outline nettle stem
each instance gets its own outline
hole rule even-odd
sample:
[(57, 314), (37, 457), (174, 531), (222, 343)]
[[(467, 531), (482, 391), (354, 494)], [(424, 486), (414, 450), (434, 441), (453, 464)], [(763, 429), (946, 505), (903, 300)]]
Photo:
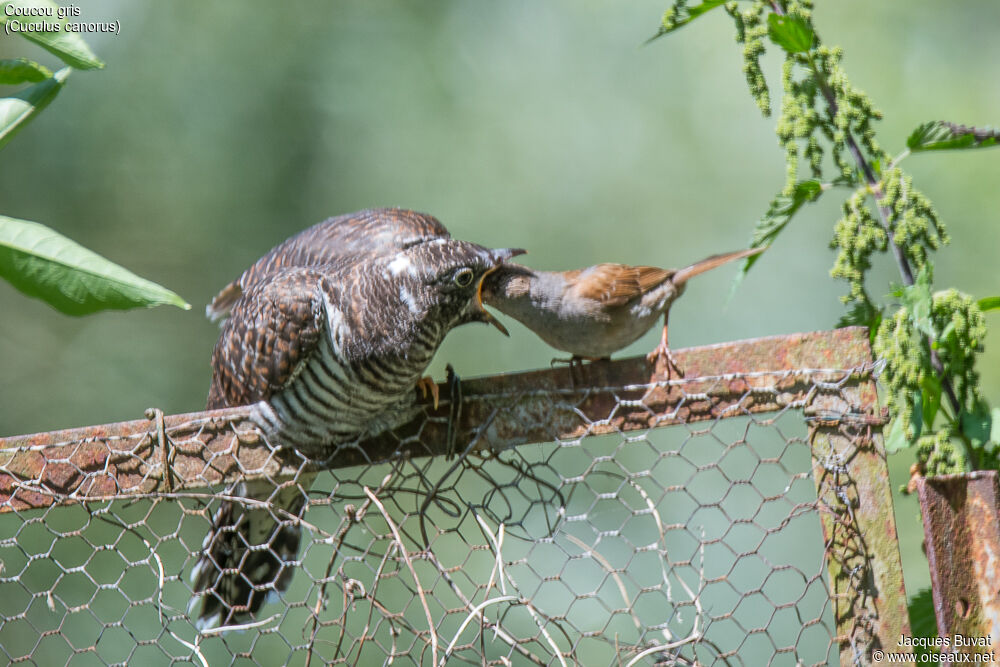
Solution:
[[(880, 222), (885, 232), (905, 286), (912, 286), (915, 281), (913, 271), (902, 247), (897, 244), (891, 222), (892, 213), (888, 208), (880, 203), (884, 196), (880, 179), (876, 175), (871, 163), (867, 160), (849, 128), (844, 128), (845, 143), (864, 177), (878, 213)], [(923, 340), (928, 350), (932, 367), (941, 382), (942, 388), (947, 396), (956, 417), (962, 412), (962, 406), (953, 388), (950, 377), (946, 375), (944, 367), (930, 337), (924, 335)], [(812, 48), (804, 56), (813, 75), (814, 80), (827, 104), (829, 117), (834, 120), (838, 112), (839, 107), (836, 95), (816, 63)], [(786, 16), (784, 9), (777, 0), (771, 0), (772, 11), (781, 16)], [(969, 459), (974, 467), (978, 467), (974, 459)], [(971, 450), (969, 454), (976, 458)]]

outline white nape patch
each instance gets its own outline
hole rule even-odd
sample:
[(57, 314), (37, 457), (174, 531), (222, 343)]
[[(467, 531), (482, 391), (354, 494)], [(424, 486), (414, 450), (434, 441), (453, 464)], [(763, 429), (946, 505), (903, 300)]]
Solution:
[(410, 275), (416, 275), (416, 270), (411, 260), (402, 252), (397, 254), (393, 260), (388, 265), (388, 270), (393, 277), (398, 276), (405, 271)]
[(413, 294), (407, 289), (405, 285), (399, 285), (399, 294), (400, 298), (407, 306), (410, 312), (414, 314), (420, 314), (421, 309)]
[(331, 303), (325, 291), (323, 295), (327, 321), (328, 337), (334, 352), (335, 357), (339, 358), (343, 350), (343, 341), (351, 334), (346, 323), (342, 312)]

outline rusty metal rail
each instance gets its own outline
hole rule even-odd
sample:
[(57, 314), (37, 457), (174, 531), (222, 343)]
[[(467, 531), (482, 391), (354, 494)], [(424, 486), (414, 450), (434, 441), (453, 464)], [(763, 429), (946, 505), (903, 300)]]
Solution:
[[(869, 360), (867, 337), (857, 329), (764, 338), (674, 351), (689, 380), (660, 381), (642, 356), (584, 366), (582, 382), (567, 367), (463, 380), (463, 402), (456, 444), (462, 449), (478, 437), (483, 448), (501, 449), (518, 444), (551, 441), (554, 430), (561, 439), (659, 427), (726, 417), (738, 403), (742, 412), (761, 413), (805, 407), (814, 396), (811, 369), (863, 367)], [(295, 474), (302, 461), (283, 461), (260, 435), (246, 407), (164, 416), (162, 439), (154, 418), (0, 438), (0, 513), (123, 494), (146, 494), (167, 490), (163, 462), (167, 461), (171, 488), (200, 488), (241, 479)], [(389, 434), (337, 448), (323, 464), (329, 468), (341, 468), (403, 456), (444, 455), (449, 409), (447, 385), (438, 386), (443, 400), (436, 411), (425, 402), (421, 416)], [(561, 397), (582, 396), (571, 410)]]
[[(687, 379), (664, 380), (642, 357), (588, 364), (574, 374), (566, 368), (465, 379), (454, 444), (460, 449), (498, 451), (522, 444), (635, 431), (730, 417), (803, 410), (813, 453), (813, 472), (822, 522), (842, 664), (867, 664), (874, 648), (891, 646), (909, 630), (881, 426), (886, 419), (878, 405), (867, 329), (855, 328), (766, 338), (673, 351)], [(446, 399), (437, 408), (418, 402), (419, 415), (404, 426), (368, 440), (337, 447), (322, 464), (281, 453), (266, 442), (244, 408), (164, 416), (153, 412), (147, 419), (0, 439), (0, 513), (129, 496), (169, 496), (173, 492), (221, 484), (244, 478), (293, 476), (306, 467), (339, 468), (394, 459), (445, 454), (451, 407)], [(448, 386), (440, 386), (442, 399), (448, 395)]]

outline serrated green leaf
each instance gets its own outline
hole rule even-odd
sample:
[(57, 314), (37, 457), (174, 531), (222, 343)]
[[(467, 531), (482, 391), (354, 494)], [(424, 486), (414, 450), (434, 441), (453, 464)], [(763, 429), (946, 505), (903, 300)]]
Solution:
[[(58, 57), (66, 64), (77, 69), (87, 70), (104, 68), (104, 64), (94, 53), (78, 33), (65, 30), (66, 19), (58, 18), (59, 5), (49, 0), (10, 0), (0, 3), (0, 26), (4, 26), (4, 33), (13, 34), (12, 20), (21, 24), (46, 22), (58, 26), (58, 30), (46, 31), (20, 31), (16, 33), (28, 40), (35, 43)], [(51, 12), (52, 16), (8, 16), (5, 8), (8, 4), (18, 8), (39, 8), (46, 12)]]
[(33, 61), (22, 58), (0, 60), (0, 84), (9, 85), (14, 85), (27, 82), (36, 83), (52, 77), (52, 72), (47, 68)]
[[(816, 178), (797, 183), (791, 196), (779, 195), (773, 200), (764, 216), (759, 220), (755, 229), (751, 247), (758, 247), (772, 243), (799, 209), (806, 203), (815, 201), (823, 191), (822, 185)], [(747, 259), (756, 259), (757, 255)]]
[(980, 310), (984, 312), (1000, 309), (1000, 296), (995, 296), (991, 297), (986, 297), (978, 300), (977, 304)]
[(992, 147), (1000, 144), (1000, 130), (988, 127), (977, 127), (961, 125), (944, 121), (932, 121), (921, 125), (907, 138), (907, 146), (911, 152)]
[(975, 448), (984, 447), (991, 439), (992, 431), (997, 430), (994, 426), (995, 409), (992, 414), (981, 401), (973, 407), (973, 411), (961, 410), (959, 417), (959, 423), (963, 434)]
[(69, 68), (63, 68), (50, 78), (19, 91), (14, 96), (0, 99), (0, 148), (6, 145), (13, 137), (19, 131), (53, 100), (63, 86), (66, 79), (73, 70)]
[(814, 33), (808, 22), (802, 17), (795, 15), (779, 15), (771, 12), (768, 17), (768, 34), (771, 40), (790, 54), (808, 51), (814, 43)]
[[(750, 247), (754, 248), (768, 246), (772, 243), (788, 224), (796, 212), (806, 203), (815, 201), (823, 191), (823, 185), (819, 180), (811, 179), (797, 183), (791, 196), (779, 195), (772, 201), (767, 211), (757, 223), (755, 227)], [(749, 270), (758, 260), (762, 256), (758, 254), (745, 259), (731, 286), (729, 298), (731, 298)]]
[(0, 216), (0, 276), (26, 295), (41, 299), (63, 313), (71, 315), (83, 315), (110, 309), (120, 310), (169, 304), (188, 310), (191, 306), (172, 291), (140, 277), (85, 248), (41, 224)]
[(858, 325), (868, 327), (871, 335), (873, 337), (881, 322), (882, 318), (882, 310), (868, 301), (855, 301), (849, 311), (840, 317), (835, 326), (839, 328)]
[(919, 272), (913, 285), (894, 289), (892, 293), (907, 310), (908, 318), (916, 329), (927, 336), (933, 341), (938, 340), (938, 333), (934, 330), (931, 315), (932, 306), (931, 281), (931, 272), (925, 264)]
[(664, 14), (659, 31), (645, 42), (648, 43), (680, 28), (709, 11), (725, 4), (729, 0), (704, 0), (700, 4), (693, 7), (688, 7), (685, 2), (678, 2)]
[(923, 416), (924, 413), (922, 392), (916, 391), (911, 393), (911, 403), (912, 407), (911, 414), (910, 423), (913, 433), (913, 438), (915, 442), (920, 436), (923, 430), (924, 425)]
[(921, 383), (921, 394), (922, 422), (929, 429), (933, 429), (933, 423), (941, 403), (942, 387), (939, 379), (935, 376), (930, 375), (925, 377)]
[[(956, 324), (954, 320), (949, 320), (948, 324), (947, 324), (942, 332), (940, 332), (938, 339), (940, 341), (948, 342), (954, 337), (956, 329)], [(936, 343), (939, 341), (933, 341)]]
[(907, 448), (910, 444), (907, 438), (901, 419), (897, 417), (893, 419), (892, 424), (885, 438), (885, 445), (887, 453), (893, 453)]

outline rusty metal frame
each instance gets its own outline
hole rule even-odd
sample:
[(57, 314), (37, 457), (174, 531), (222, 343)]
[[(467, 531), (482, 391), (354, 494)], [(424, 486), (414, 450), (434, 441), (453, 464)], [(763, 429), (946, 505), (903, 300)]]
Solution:
[[(1000, 528), (1000, 488), (997, 471), (977, 471), (970, 473), (921, 478), (916, 480), (926, 541), (926, 550), (931, 572), (932, 592), (939, 637), (953, 639), (957, 634), (973, 640), (968, 644), (947, 646), (943, 653), (981, 654), (992, 650), (994, 658), (1000, 654)], [(949, 666), (952, 661), (945, 659), (940, 664)], [(987, 645), (977, 645), (981, 641)]]
[[(590, 364), (576, 370), (565, 368), (500, 375), (464, 380), (455, 446), (497, 450), (521, 444), (623, 432), (744, 415), (803, 409), (813, 453), (813, 471), (823, 529), (842, 665), (869, 664), (874, 648), (895, 646), (898, 636), (910, 633), (881, 428), (886, 416), (879, 408), (867, 328), (853, 327), (839, 330), (763, 338), (673, 351), (687, 379), (666, 380), (642, 357)], [(250, 420), (247, 407), (167, 416), (151, 411), (148, 419), (0, 439), (0, 513), (132, 495), (170, 497), (173, 493), (255, 477), (288, 477), (317, 464), (273, 449)], [(421, 402), (418, 417), (393, 431), (336, 449), (320, 467), (337, 468), (401, 458), (447, 454), (449, 404), (445, 400), (436, 408)], [(448, 395), (448, 386), (440, 386), (442, 398)]]

